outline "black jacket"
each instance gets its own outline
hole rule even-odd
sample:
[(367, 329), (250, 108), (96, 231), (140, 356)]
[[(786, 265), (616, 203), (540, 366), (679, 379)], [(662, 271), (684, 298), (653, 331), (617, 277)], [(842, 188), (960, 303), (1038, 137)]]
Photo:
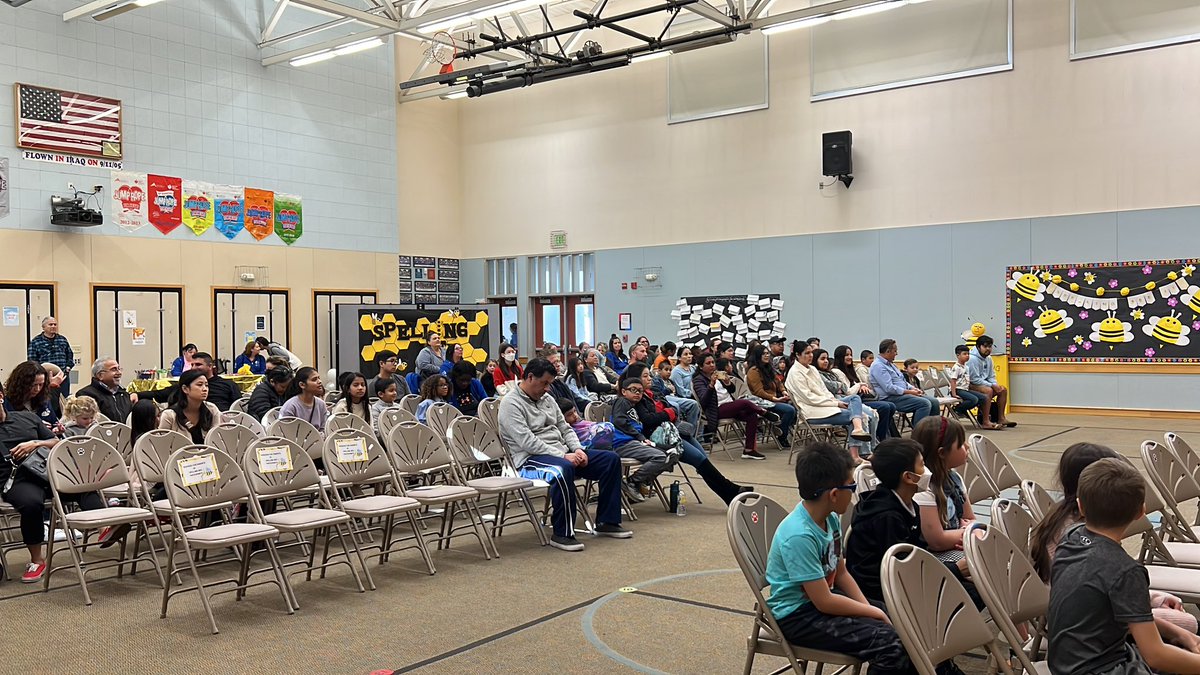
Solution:
[(224, 412), (229, 410), (232, 404), (241, 398), (242, 393), (238, 386), (230, 380), (217, 376), (215, 376), (208, 380), (209, 390), (207, 402), (213, 403), (220, 411)]
[(89, 396), (97, 402), (100, 412), (106, 416), (109, 420), (124, 423), (130, 412), (132, 407), (130, 396), (126, 390), (119, 386), (115, 393), (109, 390), (107, 386), (94, 378), (89, 385), (77, 391), (75, 396)]
[(863, 494), (855, 509), (851, 526), (851, 533), (845, 552), (847, 568), (867, 598), (882, 602), (881, 565), (885, 552), (896, 543), (907, 543), (926, 548), (921, 532), (918, 506), (913, 503), (915, 514), (910, 514), (893, 491), (881, 486)]
[(587, 391), (601, 395), (609, 395), (617, 393), (615, 389), (611, 384), (605, 383), (601, 383), (593, 371), (585, 368), (583, 374), (585, 385)]
[(255, 387), (246, 406), (246, 412), (261, 422), (266, 413), (272, 408), (282, 406), (284, 401), (283, 397), (277, 394), (273, 386), (268, 381), (262, 381)]

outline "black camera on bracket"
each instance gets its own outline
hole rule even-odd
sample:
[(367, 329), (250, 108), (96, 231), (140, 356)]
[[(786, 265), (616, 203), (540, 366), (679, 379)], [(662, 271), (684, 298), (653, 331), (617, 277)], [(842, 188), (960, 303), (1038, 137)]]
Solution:
[(103, 214), (99, 211), (84, 207), (83, 199), (79, 197), (69, 198), (57, 196), (51, 196), (51, 215), (50, 222), (54, 225), (73, 227), (90, 227), (103, 225)]

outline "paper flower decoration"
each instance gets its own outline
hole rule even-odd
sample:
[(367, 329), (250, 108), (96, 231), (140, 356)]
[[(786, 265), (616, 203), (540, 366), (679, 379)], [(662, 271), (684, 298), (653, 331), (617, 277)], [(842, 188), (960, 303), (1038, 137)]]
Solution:
[(1147, 264), (1142, 269), (1142, 271), (1144, 275), (1148, 275), (1152, 274), (1153, 270), (1153, 268), (1151, 265)]
[(1090, 272), (1085, 272), (1084, 277), (1085, 283), (1090, 284), (1095, 283), (1095, 275)]
[(1023, 339), (1021, 344), (1025, 347), (1029, 347), (1032, 343), (1032, 340), (1027, 337)]
[(1081, 320), (1085, 320), (1089, 318), (1089, 313), (1087, 310), (1083, 310), (1079, 312), (1079, 317)]
[(1131, 313), (1132, 318), (1136, 320), (1140, 320), (1144, 318), (1145, 315), (1143, 310), (1139, 309), (1134, 309)]
[(1194, 265), (1186, 265), (1182, 271), (1184, 276), (1191, 276), (1196, 269)]
[(1192, 322), (1192, 326), (1193, 330), (1200, 331), (1200, 320)]
[(1116, 289), (1119, 285), (1119, 284), (1118, 280), (1114, 279), (1110, 279), (1108, 283), (1108, 286), (1113, 289)]
[(1018, 326), (1014, 327), (1014, 333), (1019, 335), (1024, 333), (1024, 329), (1022, 326), (1018, 325)]
[(1178, 305), (1178, 301), (1176, 297), (1172, 296), (1167, 301), (1168, 306), (1172, 307), (1172, 308)]
[(1025, 311), (1025, 315), (1027, 318), (1031, 318), (1035, 315), (1035, 311), (1031, 308)]
[(1091, 349), (1093, 345), (1092, 345), (1091, 341), (1084, 341), (1082, 345), (1085, 350), (1089, 350)]
[(1083, 343), (1084, 339), (1081, 335), (1077, 335), (1073, 337), (1073, 341), (1078, 345)]
[(1076, 268), (1070, 268), (1067, 273), (1068, 277), (1072, 278), (1077, 277), (1078, 273)]
[(1052, 277), (1050, 273), (1048, 271), (1044, 271), (1038, 275), (1044, 281), (1050, 281)]
[(1074, 345), (1069, 345), (1067, 349), (1068, 352), (1073, 354), (1074, 353), (1079, 349)]
[(1144, 353), (1147, 358), (1153, 358), (1156, 352), (1153, 348), (1147, 348)]

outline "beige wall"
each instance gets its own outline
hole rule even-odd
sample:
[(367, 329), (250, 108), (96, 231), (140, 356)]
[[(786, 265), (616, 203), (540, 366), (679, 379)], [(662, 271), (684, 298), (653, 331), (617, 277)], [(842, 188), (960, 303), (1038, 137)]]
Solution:
[[(397, 294), (397, 270), (395, 253), (383, 254), (177, 240), (0, 230), (0, 251), (7, 253), (0, 280), (57, 282), (57, 310), (62, 333), (83, 349), (76, 356), (86, 363), (92, 358), (91, 331), (91, 284), (136, 284), (184, 287), (184, 339), (207, 349), (213, 344), (212, 309), (212, 286), (240, 286), (235, 266), (266, 266), (271, 286), (290, 290), (291, 350), (307, 362), (313, 356), (313, 289), (328, 289), (377, 291), (379, 302), (395, 302)], [(221, 354), (220, 358), (231, 358), (235, 355)]]
[[(771, 38), (771, 108), (765, 111), (670, 126), (665, 123), (665, 59), (469, 100), (400, 105), (401, 192), (429, 191), (402, 203), (401, 252), (414, 242), (405, 232), (451, 212), (444, 200), (460, 195), (462, 258), (546, 252), (549, 230), (568, 229), (572, 250), (645, 245), (1200, 204), (1200, 176), (1194, 150), (1200, 143), (1200, 91), (1194, 80), (1200, 68), (1200, 44), (1189, 44), (1076, 62), (1067, 60), (1068, 2), (1014, 0), (1015, 71), (816, 103), (809, 103), (807, 30)], [(856, 179), (852, 188), (820, 191), (820, 133), (842, 129), (854, 130)], [(460, 180), (430, 174), (410, 157), (448, 148), (456, 123), (459, 127)], [(436, 162), (448, 171), (449, 159)]]

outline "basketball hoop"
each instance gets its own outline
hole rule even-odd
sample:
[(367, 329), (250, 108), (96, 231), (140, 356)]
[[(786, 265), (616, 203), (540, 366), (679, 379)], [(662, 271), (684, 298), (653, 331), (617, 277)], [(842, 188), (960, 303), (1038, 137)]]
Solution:
[(445, 31), (439, 31), (432, 36), (429, 46), (426, 51), (426, 56), (430, 61), (441, 64), (439, 71), (440, 75), (454, 72), (453, 63), (457, 54), (456, 42), (451, 34)]

